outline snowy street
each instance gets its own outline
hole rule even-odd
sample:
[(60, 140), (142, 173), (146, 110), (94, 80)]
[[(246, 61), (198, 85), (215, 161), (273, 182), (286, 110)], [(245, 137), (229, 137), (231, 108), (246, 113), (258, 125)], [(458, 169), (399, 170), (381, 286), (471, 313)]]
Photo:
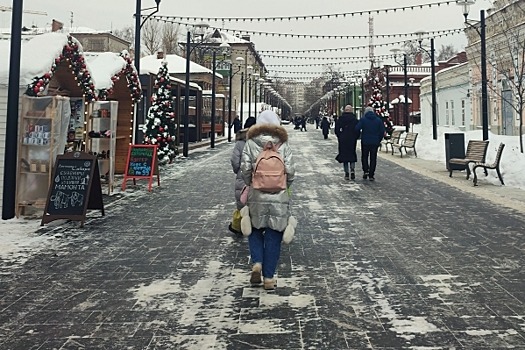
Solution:
[[(315, 349), (525, 349), (525, 217), (523, 213), (471, 194), (479, 188), (464, 191), (399, 165), (400, 158), (380, 151), (375, 183), (361, 179), (361, 164), (357, 164), (356, 181), (345, 181), (342, 166), (336, 162), (337, 144), (332, 133), (327, 141), (311, 124), (305, 133), (288, 126), (297, 172), (293, 188), (293, 212), (299, 222), (295, 239), (290, 245), (283, 245), (275, 293), (249, 286), (250, 266), (247, 239), (234, 237), (227, 228), (235, 206), (230, 158), (234, 143), (219, 143), (215, 149), (191, 153), (189, 159), (170, 165), (161, 174), (161, 187), (154, 186), (152, 194), (147, 192), (145, 182), (139, 182), (107, 206), (105, 218), (94, 212), (82, 229), (76, 222), (40, 229), (38, 251), (0, 260), (0, 349), (180, 349), (205, 350), (280, 349), (284, 350)], [(456, 172), (453, 182), (465, 182), (464, 173)]]

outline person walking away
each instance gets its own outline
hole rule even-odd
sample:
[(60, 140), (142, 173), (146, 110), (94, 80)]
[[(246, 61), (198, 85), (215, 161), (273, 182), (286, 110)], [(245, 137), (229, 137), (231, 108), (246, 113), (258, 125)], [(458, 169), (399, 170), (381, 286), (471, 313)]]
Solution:
[(357, 161), (357, 156), (356, 152), (357, 140), (359, 136), (359, 132), (356, 129), (358, 121), (353, 111), (353, 107), (350, 105), (346, 105), (342, 114), (337, 120), (335, 124), (335, 133), (338, 139), (338, 153), (335, 159), (339, 162), (343, 164), (345, 175), (345, 180), (355, 179), (355, 164)]
[[(243, 234), (248, 237), (251, 260), (253, 265), (250, 280), (251, 285), (261, 284), (261, 278), (264, 277), (264, 289), (273, 290), (277, 284), (274, 277), (280, 256), (281, 242), (289, 243), (293, 238), (297, 221), (291, 216), (289, 203), (291, 191), (290, 187), (294, 180), (295, 168), (291, 148), (288, 143), (288, 135), (285, 128), (281, 126), (277, 115), (272, 110), (266, 110), (257, 117), (256, 125), (250, 128), (247, 134), (247, 139), (242, 155), (241, 170), (245, 183), (250, 186), (247, 205), (241, 211), (241, 229)], [(263, 157), (273, 155), (267, 158)]]
[(302, 132), (304, 128), (304, 131), (307, 131), (306, 126), (307, 118), (303, 115), (301, 118), (301, 130)]
[(241, 122), (238, 115), (236, 115), (234, 119), (230, 125), (230, 129), (231, 128), (233, 127), (234, 134), (237, 134), (241, 129)]
[(321, 126), (322, 132), (324, 136), (324, 139), (328, 139), (328, 136), (330, 128), (330, 122), (329, 122), (327, 117), (325, 116), (323, 116), (323, 118), (321, 122)]
[(357, 132), (361, 132), (361, 155), (363, 174), (363, 179), (369, 178), (370, 182), (375, 180), (375, 173), (377, 161), (377, 153), (381, 141), (385, 135), (385, 130), (383, 122), (375, 113), (373, 107), (366, 107), (365, 110), (364, 117), (360, 119), (355, 129)]
[(241, 226), (241, 219), (240, 210), (246, 205), (241, 202), (241, 192), (245, 185), (245, 183), (240, 170), (242, 155), (246, 140), (246, 136), (248, 129), (256, 123), (256, 119), (253, 117), (249, 117), (245, 122), (244, 129), (241, 129), (236, 135), (236, 141), (231, 158), (231, 164), (233, 172), (236, 174), (235, 184), (235, 188), (236, 210), (234, 211), (232, 220), (228, 227), (228, 229), (238, 237), (242, 237)]
[(320, 123), (320, 119), (321, 119), (319, 115), (315, 117), (316, 129), (319, 129)]

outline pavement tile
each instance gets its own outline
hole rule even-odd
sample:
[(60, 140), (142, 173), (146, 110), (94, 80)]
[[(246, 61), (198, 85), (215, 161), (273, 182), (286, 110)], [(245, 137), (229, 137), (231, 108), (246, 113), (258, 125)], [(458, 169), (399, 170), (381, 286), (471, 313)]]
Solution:
[(246, 238), (236, 238), (226, 229), (234, 208), (233, 181), (229, 160), (233, 144), (223, 143), (163, 170), (162, 185), (148, 194), (143, 185), (130, 186), (126, 193), (105, 198), (108, 206), (106, 217), (92, 216), (82, 229), (75, 223), (60, 223), (60, 227), (39, 229), (42, 235), (60, 234), (61, 246), (33, 256), (15, 270), (0, 261), (0, 349), (232, 349), (300, 350), (307, 349), (488, 349), (525, 348), (525, 275), (523, 255), (525, 248), (525, 219), (521, 212), (478, 196), (463, 179), (452, 179), (450, 184), (410, 169), (413, 163), (427, 165), (411, 157), (400, 159), (385, 154), (380, 157), (376, 182), (343, 180), (341, 166), (333, 161), (338, 147), (333, 139), (326, 142), (318, 132), (297, 133), (289, 129), (298, 171), (293, 190), (293, 212), (299, 220), (295, 241), (283, 247), (277, 273), (278, 287), (274, 293), (249, 285), (249, 254)]

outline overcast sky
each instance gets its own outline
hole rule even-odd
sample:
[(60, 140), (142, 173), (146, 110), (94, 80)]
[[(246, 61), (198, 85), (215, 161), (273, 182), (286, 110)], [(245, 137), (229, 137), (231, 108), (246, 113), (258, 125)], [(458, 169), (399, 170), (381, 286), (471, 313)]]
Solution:
[[(362, 11), (434, 3), (440, 0), (311, 0), (222, 0), (197, 0), (193, 1), (161, 0), (159, 15), (219, 17), (223, 16), (240, 17), (312, 15)], [(40, 26), (49, 25), (52, 19), (61, 20), (68, 28), (73, 11), (73, 26), (88, 27), (101, 30), (117, 29), (134, 25), (133, 14), (135, 10), (136, 2), (132, 0), (24, 0), (24, 10), (46, 11), (48, 16), (25, 14), (23, 23), (27, 26), (35, 25)], [(450, 5), (434, 6), (430, 8), (374, 14), (374, 34), (411, 33), (421, 30), (432, 31), (463, 28), (463, 17), (461, 8), (452, 1)], [(222, 27), (228, 29), (260, 30), (269, 32), (330, 35), (368, 35), (368, 15), (339, 18), (259, 23), (255, 22), (209, 22), (210, 26)], [(298, 50), (348, 47), (367, 45), (369, 39), (315, 39), (291, 38), (251, 35), (253, 41), (257, 50)], [(368, 57), (368, 49), (304, 54), (280, 53), (278, 55), (328, 57), (332, 58), (345, 57)], [(318, 64), (328, 62), (320, 60), (299, 60), (291, 58), (272, 58), (263, 56), (264, 64)], [(436, 48), (451, 43), (459, 50), (463, 48), (466, 41), (463, 33), (451, 36), (435, 38)], [(492, 0), (477, 0), (471, 11), (471, 18), (479, 20), (479, 10), (491, 8)], [(271, 69), (296, 72), (309, 71), (321, 71), (323, 67), (273, 67)], [(363, 62), (336, 66), (343, 71), (355, 70), (368, 67), (367, 63)], [(0, 12), (0, 27), (10, 27), (10, 12)], [(394, 46), (376, 47), (375, 55), (389, 54)], [(407, 38), (376, 38), (376, 44), (400, 41)], [(154, 6), (155, 0), (142, 0), (142, 8)], [(12, 6), (13, 0), (0, 0), (0, 5)], [(297, 76), (296, 74), (278, 73), (282, 76)]]

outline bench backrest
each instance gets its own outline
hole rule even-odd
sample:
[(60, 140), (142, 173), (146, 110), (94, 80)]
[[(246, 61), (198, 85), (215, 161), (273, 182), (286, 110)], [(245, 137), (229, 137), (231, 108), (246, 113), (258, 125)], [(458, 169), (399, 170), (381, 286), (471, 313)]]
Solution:
[(468, 159), (472, 160), (476, 162), (485, 162), (488, 145), (489, 141), (473, 140), (469, 140), (466, 153), (465, 158)]
[(414, 147), (418, 134), (419, 133), (407, 133), (404, 140), (403, 145), (403, 146), (410, 147)]
[(505, 144), (501, 143), (500, 144), (498, 148), (495, 160), (490, 166), (492, 168), (494, 168), (498, 166), (500, 162), (501, 158), (502, 152), (505, 146)]
[(392, 133), (391, 138), (391, 142), (396, 143), (398, 143), (401, 136), (404, 131), (402, 130), (394, 130)]

